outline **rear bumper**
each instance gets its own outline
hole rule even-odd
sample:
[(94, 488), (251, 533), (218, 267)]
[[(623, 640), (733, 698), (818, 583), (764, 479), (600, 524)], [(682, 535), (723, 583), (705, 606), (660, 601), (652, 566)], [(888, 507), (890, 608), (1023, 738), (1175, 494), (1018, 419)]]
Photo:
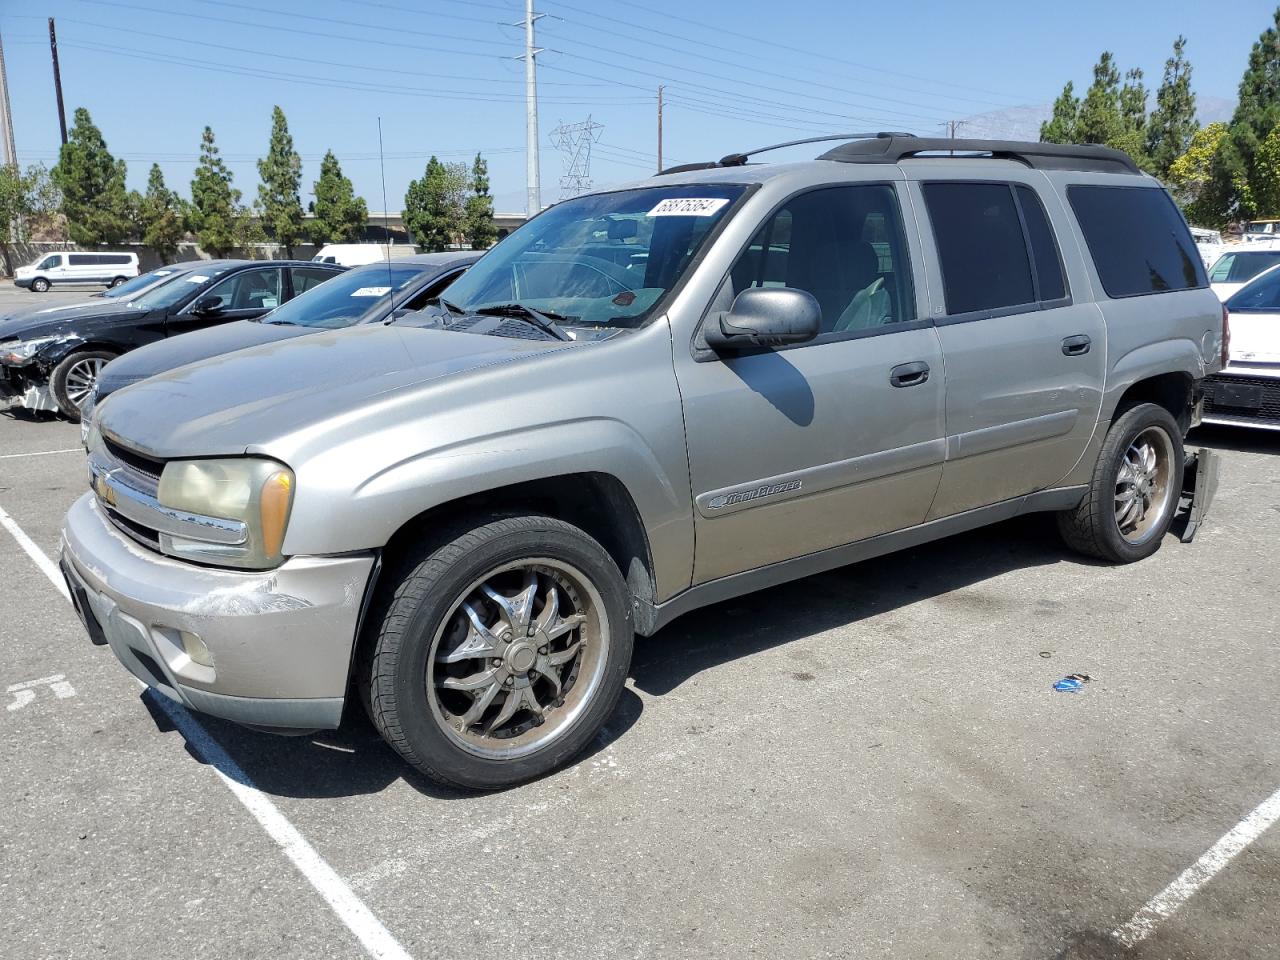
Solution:
[[(72, 505), (63, 534), (61, 565), (79, 614), (94, 644), (108, 645), (126, 669), (150, 688), (194, 710), (253, 726), (300, 729), (333, 728), (340, 724), (362, 599), (374, 560), (371, 554), (326, 558), (296, 557), (273, 571), (245, 573), (201, 567), (157, 555), (119, 534), (101, 514), (89, 493)], [(193, 661), (184, 648), (183, 633), (196, 635), (208, 650), (212, 667)]]

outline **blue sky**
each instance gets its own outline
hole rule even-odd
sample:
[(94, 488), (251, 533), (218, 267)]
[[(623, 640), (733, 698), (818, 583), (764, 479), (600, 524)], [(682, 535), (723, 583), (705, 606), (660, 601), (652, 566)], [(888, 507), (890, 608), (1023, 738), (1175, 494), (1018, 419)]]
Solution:
[[(669, 163), (718, 157), (731, 151), (822, 132), (886, 128), (936, 134), (945, 121), (1022, 105), (1050, 103), (1068, 78), (1085, 87), (1099, 51), (1110, 48), (1123, 68), (1140, 65), (1153, 89), (1175, 36), (1187, 35), (1197, 94), (1232, 99), (1252, 43), (1271, 21), (1276, 0), (1238, 0), (1216, 7), (1201, 0), (1082, 0), (1073, 4), (1012, 0), (901, 0), (884, 5), (841, 0), (564, 0), (540, 0), (539, 63), (543, 203), (558, 198), (561, 159), (548, 140), (555, 125), (591, 117), (604, 125), (590, 168), (597, 186), (643, 177), (655, 164), (655, 90), (666, 83), (665, 159)], [(521, 0), (0, 0), (0, 18), (20, 161), (54, 162), (59, 141), (45, 18), (56, 17), (66, 110), (87, 106), (115, 154), (128, 160), (130, 185), (142, 189), (152, 160), (160, 163), (170, 186), (187, 194), (203, 125), (210, 125), (247, 201), (256, 194), (256, 159), (266, 150), (272, 104), (283, 107), (304, 165), (304, 203), (325, 150), (332, 148), (373, 211), (382, 209), (376, 118), (382, 116), (388, 207), (399, 210), (408, 181), (420, 174), (428, 156), (468, 161), (478, 149), (488, 158), (497, 209), (516, 213), (524, 208), (524, 125), (522, 31), (506, 25), (524, 15)]]

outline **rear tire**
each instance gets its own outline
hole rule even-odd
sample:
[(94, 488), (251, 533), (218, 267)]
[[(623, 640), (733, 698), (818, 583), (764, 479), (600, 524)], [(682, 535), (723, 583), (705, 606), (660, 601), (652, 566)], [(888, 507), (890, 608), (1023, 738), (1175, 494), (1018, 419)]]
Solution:
[(50, 283), (46, 278), (38, 277), (32, 280), (30, 288), (33, 292), (42, 293), (47, 292), (50, 288)]
[(372, 721), (389, 745), (418, 770), (440, 784), (486, 790), (501, 789), (537, 778), (567, 763), (589, 744), (614, 710), (630, 666), (634, 631), (629, 594), (618, 568), (606, 551), (582, 530), (547, 516), (530, 515), (461, 522), (384, 574), (361, 646), (358, 683)]
[(1145, 402), (1127, 410), (1113, 422), (1104, 441), (1085, 498), (1075, 509), (1058, 513), (1058, 526), (1065, 543), (1077, 552), (1114, 563), (1131, 563), (1157, 552), (1176, 512), (1181, 489), (1184, 460), (1182, 433), (1175, 419), (1164, 407)]
[(118, 286), (126, 282), (126, 278), (122, 276), (117, 276), (109, 283), (108, 287), (113, 288)]
[(73, 422), (80, 422), (80, 409), (91, 394), (103, 367), (114, 358), (115, 354), (100, 350), (85, 350), (71, 353), (56, 365), (50, 377), (51, 392), (62, 413)]

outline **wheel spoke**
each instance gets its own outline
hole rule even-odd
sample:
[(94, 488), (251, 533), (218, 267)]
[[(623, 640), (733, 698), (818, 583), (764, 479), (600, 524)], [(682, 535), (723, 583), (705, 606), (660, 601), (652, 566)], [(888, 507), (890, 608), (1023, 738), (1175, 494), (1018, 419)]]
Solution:
[(558, 668), (554, 665), (550, 663), (548, 657), (540, 657), (534, 669), (541, 676), (551, 683), (554, 689), (553, 694), (554, 698), (559, 698), (562, 692), (562, 686)]
[(494, 682), (476, 694), (470, 706), (460, 720), (461, 725), (464, 730), (476, 724), (492, 703), (501, 689), (500, 685)]
[(548, 639), (553, 640), (558, 638), (578, 627), (586, 620), (585, 615), (581, 613), (576, 613), (567, 617), (561, 618), (559, 622), (544, 632)]
[(497, 683), (497, 668), (485, 670), (463, 678), (447, 677), (440, 682), (440, 686), (450, 690), (469, 691), (477, 690), (489, 684)]
[(553, 583), (548, 590), (544, 605), (537, 618), (536, 625), (538, 629), (544, 632), (557, 620), (559, 609), (559, 592)]
[(496, 654), (501, 642), (483, 622), (472, 605), (464, 602), (461, 609), (469, 622), (468, 634), (461, 643), (451, 651), (443, 652), (437, 656), (437, 661), (445, 663), (456, 663), (464, 660), (490, 657)]
[(485, 732), (490, 735), (511, 719), (518, 709), (521, 699), (520, 693), (513, 689), (506, 689), (505, 698), (502, 706), (499, 711), (487, 726)]
[(583, 643), (579, 640), (563, 650), (550, 653), (545, 657), (545, 661), (549, 666), (558, 667), (570, 662), (577, 655)]

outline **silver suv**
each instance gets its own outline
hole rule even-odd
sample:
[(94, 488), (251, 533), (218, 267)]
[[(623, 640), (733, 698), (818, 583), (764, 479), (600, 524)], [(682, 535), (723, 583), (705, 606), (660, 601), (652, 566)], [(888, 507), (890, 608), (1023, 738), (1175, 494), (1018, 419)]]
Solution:
[(844, 140), (814, 161), (758, 166), (741, 154), (555, 205), (503, 241), (427, 309), (398, 320), (258, 347), (176, 369), (113, 394), (96, 410), (88, 439), (92, 488), (68, 513), (60, 562), (88, 631), (146, 683), (191, 708), (261, 728), (333, 728), (356, 696), (390, 745), (428, 777), (477, 788), (500, 788), (546, 773), (579, 753), (610, 715), (628, 674), (634, 634), (649, 635), (686, 610), (1031, 511), (1055, 511), (1069, 546), (1109, 562), (1135, 562), (1159, 549), (1183, 490), (1185, 432), (1196, 420), (1202, 379), (1222, 366), (1225, 320), (1184, 221), (1166, 192), (1122, 154), (1104, 148), (873, 136)]

